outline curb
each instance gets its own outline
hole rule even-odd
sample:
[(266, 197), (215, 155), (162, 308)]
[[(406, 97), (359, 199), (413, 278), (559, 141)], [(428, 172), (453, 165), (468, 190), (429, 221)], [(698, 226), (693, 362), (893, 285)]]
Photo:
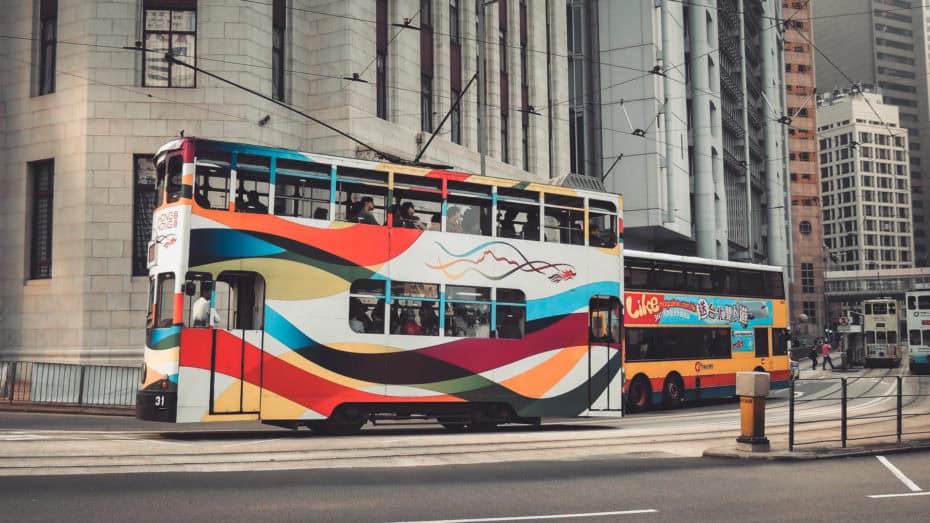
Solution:
[(756, 460), (787, 462), (870, 456), (905, 453), (930, 450), (930, 440), (919, 440), (896, 445), (863, 447), (859, 448), (810, 450), (790, 452), (786, 450), (781, 450), (766, 452), (751, 452), (741, 451), (734, 448), (724, 448), (708, 449), (703, 452), (703, 457)]
[(10, 403), (0, 402), (0, 411), (15, 412), (28, 412), (43, 413), (66, 414), (77, 414), (111, 416), (122, 416), (131, 417), (135, 415), (135, 407), (101, 407), (79, 406), (54, 405), (23, 403)]

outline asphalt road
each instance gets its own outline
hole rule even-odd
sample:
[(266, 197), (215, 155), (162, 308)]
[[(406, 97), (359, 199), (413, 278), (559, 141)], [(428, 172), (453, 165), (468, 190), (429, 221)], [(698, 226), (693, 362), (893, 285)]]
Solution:
[[(138, 521), (337, 521), (341, 522), (506, 521), (787, 521), (926, 521), (930, 497), (920, 487), (930, 487), (930, 453), (888, 455), (889, 462), (911, 485), (874, 457), (792, 463), (682, 458), (676, 459), (620, 458), (401, 468), (257, 472), (122, 474), (94, 476), (0, 477), (0, 501), (5, 519), (20, 521), (45, 521), (67, 519), (71, 521), (131, 520)], [(874, 498), (868, 496), (908, 494), (907, 496)]]

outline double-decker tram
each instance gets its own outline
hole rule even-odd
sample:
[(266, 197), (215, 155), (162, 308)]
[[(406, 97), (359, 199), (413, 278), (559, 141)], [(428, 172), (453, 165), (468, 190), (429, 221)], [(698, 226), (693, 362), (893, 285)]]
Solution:
[(899, 338), (899, 309), (896, 300), (892, 298), (878, 298), (863, 301), (863, 334), (865, 354), (864, 359), (864, 366), (869, 367), (880, 365), (894, 367), (899, 366), (903, 350)]
[(790, 379), (788, 348), (788, 320), (784, 272), (781, 267), (636, 251), (627, 248), (624, 253), (625, 286), (625, 385), (626, 405), (628, 410), (642, 410), (654, 405), (676, 406), (684, 401), (733, 396), (735, 392), (736, 373), (740, 371), (769, 372), (771, 388), (786, 388)]
[(485, 428), (508, 422), (535, 423), (546, 416), (621, 416), (622, 200), (618, 195), (433, 169), (327, 156), (275, 148), (184, 137), (164, 145), (156, 155), (157, 197), (149, 255), (151, 299), (144, 356), (144, 378), (136, 399), (138, 418), (176, 422), (250, 420), (333, 433), (355, 433), (369, 420), (431, 418), (451, 429)]
[(916, 373), (930, 373), (930, 289), (915, 289), (907, 292), (905, 296), (906, 307), (905, 316), (906, 329), (908, 334), (907, 340), (908, 346), (907, 355), (910, 371)]

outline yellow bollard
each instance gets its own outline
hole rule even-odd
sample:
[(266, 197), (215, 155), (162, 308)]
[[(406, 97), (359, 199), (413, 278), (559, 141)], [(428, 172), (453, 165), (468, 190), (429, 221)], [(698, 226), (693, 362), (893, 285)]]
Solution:
[(737, 449), (752, 452), (762, 452), (771, 450), (769, 441), (765, 436), (765, 401), (769, 391), (769, 374), (764, 372), (738, 372), (736, 379), (736, 392), (740, 399), (741, 423), (741, 434), (737, 439)]

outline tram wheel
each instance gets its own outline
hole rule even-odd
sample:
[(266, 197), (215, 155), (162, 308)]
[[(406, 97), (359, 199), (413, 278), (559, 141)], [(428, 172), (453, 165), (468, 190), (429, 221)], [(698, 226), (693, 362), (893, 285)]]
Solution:
[(666, 378), (663, 388), (663, 395), (664, 405), (669, 408), (674, 408), (680, 406), (684, 401), (685, 393), (685, 389), (680, 377), (676, 375), (671, 375)]
[(651, 388), (647, 379), (642, 376), (637, 376), (631, 383), (627, 395), (627, 409), (635, 412), (645, 410), (649, 408), (651, 401)]

